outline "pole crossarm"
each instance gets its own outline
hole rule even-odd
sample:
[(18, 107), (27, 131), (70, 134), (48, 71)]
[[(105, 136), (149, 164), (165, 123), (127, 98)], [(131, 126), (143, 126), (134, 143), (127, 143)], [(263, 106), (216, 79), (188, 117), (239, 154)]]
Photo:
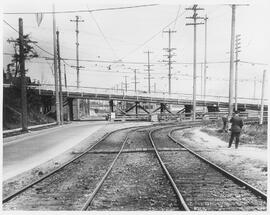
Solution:
[(174, 50), (176, 50), (176, 48), (172, 48), (171, 45), (171, 35), (172, 33), (176, 33), (176, 31), (170, 29), (162, 32), (164, 33), (168, 33), (168, 34), (169, 41), (168, 48), (162, 48), (169, 53), (167, 54), (169, 55), (164, 55), (167, 56), (168, 60), (169, 61), (163, 60), (163, 62), (168, 62), (168, 86), (169, 90), (168, 88), (168, 93), (171, 94), (171, 69), (172, 69), (171, 65), (173, 61), (171, 60), (173, 56), (176, 56), (171, 52)]
[[(73, 20), (69, 20), (72, 22), (75, 22), (76, 24), (76, 30), (75, 28), (76, 36), (76, 44), (75, 42), (76, 46), (76, 67), (75, 67), (77, 71), (77, 88), (81, 87), (80, 86), (80, 68), (81, 68), (79, 64), (79, 38), (78, 40), (79, 32), (79, 25), (77, 25), (81, 22), (83, 22), (85, 21), (79, 18), (81, 17), (77, 16), (75, 18), (77, 19)], [(77, 113), (78, 119), (80, 118), (79, 113), (80, 115), (80, 101), (81, 100), (77, 99)]]
[(189, 25), (203, 25), (205, 23), (200, 22), (202, 23), (188, 23), (184, 24), (188, 26)]
[(192, 25), (194, 28), (194, 38), (193, 63), (193, 103), (193, 112), (192, 117), (194, 121), (196, 118), (196, 83), (196, 79), (197, 75), (196, 75), (197, 53), (196, 42), (197, 44), (197, 33), (196, 29), (197, 25), (201, 25), (206, 23), (201, 22), (197, 22), (197, 19), (201, 20), (201, 19), (205, 20), (205, 17), (199, 17), (197, 11), (200, 10), (205, 10), (202, 8), (198, 8), (198, 4), (194, 4), (192, 8), (186, 8), (186, 10), (193, 10), (193, 16), (187, 17), (185, 18), (189, 19), (193, 19), (193, 23), (186, 23), (186, 26)]
[(148, 64), (144, 66), (147, 66), (147, 70), (144, 71), (148, 71), (148, 93), (151, 93), (151, 84), (150, 80), (152, 79), (151, 76), (150, 71), (153, 71), (153, 69), (151, 69), (151, 65), (152, 66), (154, 65), (150, 64), (150, 54), (154, 53), (148, 50), (147, 52), (143, 52), (147, 54), (147, 62)]

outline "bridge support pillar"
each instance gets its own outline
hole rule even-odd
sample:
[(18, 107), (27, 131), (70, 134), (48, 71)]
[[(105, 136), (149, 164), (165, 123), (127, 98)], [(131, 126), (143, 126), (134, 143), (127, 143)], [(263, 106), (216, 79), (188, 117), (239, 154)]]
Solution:
[(164, 103), (160, 103), (160, 112), (161, 114), (164, 113), (165, 108), (165, 104)]
[(137, 118), (138, 116), (138, 106), (139, 102), (135, 102), (135, 112)]
[(72, 99), (72, 106), (73, 120), (80, 120), (80, 103), (79, 101), (81, 100), (77, 99)]
[(70, 121), (73, 121), (74, 120), (73, 111), (73, 99), (72, 98), (68, 98), (67, 102), (68, 100), (68, 117)]
[(110, 112), (114, 112), (114, 105), (113, 100), (109, 100), (109, 102)]
[(191, 105), (185, 105), (185, 117), (191, 117), (191, 112), (193, 108), (193, 106)]

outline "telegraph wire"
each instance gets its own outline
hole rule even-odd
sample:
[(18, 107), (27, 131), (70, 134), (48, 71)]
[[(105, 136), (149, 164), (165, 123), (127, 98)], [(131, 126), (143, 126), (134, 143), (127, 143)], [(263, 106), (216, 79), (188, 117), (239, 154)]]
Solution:
[(114, 10), (129, 9), (136, 8), (147, 7), (156, 6), (159, 4), (146, 4), (148, 5), (143, 5), (127, 6), (121, 7), (107, 8), (93, 9), (89, 11), (90, 10), (78, 10), (62, 11), (58, 11), (54, 12), (50, 11), (28, 12), (8, 12), (2, 13), (8, 15), (23, 14), (27, 15), (28, 14), (35, 14), (39, 13), (46, 14), (53, 14), (53, 13), (57, 14), (74, 13), (83, 13), (94, 12), (103, 11)]
[[(146, 62), (126, 61), (119, 61), (101, 60), (85, 59), (81, 59), (78, 61), (93, 63), (102, 63), (121, 64), (126, 64), (143, 65), (148, 63)], [(256, 62), (242, 61), (243, 60), (239, 61), (241, 63), (253, 65), (259, 65), (266, 66), (269, 64)], [(225, 64), (229, 63), (229, 61), (210, 61), (206, 64)], [(191, 65), (194, 63), (192, 62), (174, 62), (174, 64), (187, 65)], [(76, 61), (76, 59), (70, 58), (61, 58), (61, 60), (65, 62), (68, 61)], [(151, 64), (160, 65), (165, 65), (164, 62), (151, 62)], [(51, 60), (53, 59), (45, 56), (40, 56), (36, 58), (44, 58), (47, 60)], [(3, 54), (6, 55), (13, 55), (12, 53), (8, 53), (4, 52)], [(197, 64), (201, 64), (204, 62), (197, 62)]]
[(269, 64), (257, 62), (244, 61), (240, 60), (239, 62), (253, 65), (257, 65), (268, 66)]
[[(48, 51), (44, 49), (40, 46), (35, 43), (32, 44), (34, 45), (41, 50), (46, 53), (52, 56), (55, 56), (53, 54)], [(11, 28), (18, 33), (20, 32), (16, 29), (5, 20), (2, 21), (9, 26)], [(64, 60), (61, 58), (62, 61), (68, 66), (72, 68), (70, 64), (69, 64)], [(38, 57), (41, 58), (47, 58), (45, 57)], [(11, 55), (13, 55), (12, 53)]]
[[(133, 73), (134, 72), (119, 71), (109, 70), (111, 71), (105, 70), (98, 70), (96, 69), (94, 70), (90, 68), (83, 68), (80, 70), (85, 71), (92, 73), (102, 73), (119, 74), (128, 74), (132, 75)], [(175, 75), (177, 78), (177, 76), (186, 77), (193, 77), (192, 75), (186, 74), (179, 74), (176, 72), (172, 73), (172, 75), (173, 76), (174, 76), (172, 79), (175, 79)], [(209, 76), (207, 76), (207, 79), (210, 80), (228, 81), (229, 81), (228, 79), (224, 78), (217, 78)], [(29, 63), (47, 64), (51, 67), (49, 63), (47, 61), (45, 62), (40, 62), (31, 60)], [(150, 74), (157, 75), (165, 75), (165, 73), (159, 72), (153, 72)], [(255, 79), (239, 79), (240, 82), (247, 81), (252, 81)], [(163, 79), (168, 78), (165, 76), (164, 77), (160, 77), (157, 79)], [(4, 53), (4, 55), (12, 55), (14, 54), (8, 53)], [(137, 74), (146, 74), (143, 72), (137, 72)], [(182, 79), (182, 78), (179, 80), (193, 80), (191, 79)], [(65, 62), (62, 58), (61, 60), (64, 62)], [(47, 58), (45, 57), (39, 57), (42, 58)], [(197, 78), (199, 77), (201, 76), (197, 76)]]
[(177, 14), (175, 20), (173, 28), (174, 31), (175, 29), (175, 28), (179, 14), (181, 7), (181, 5), (179, 5)]
[(100, 26), (94, 16), (93, 13), (91, 13), (89, 8), (88, 8), (88, 4), (87, 7), (88, 9), (91, 17), (95, 23), (100, 32), (102, 36), (106, 42), (107, 44), (110, 48), (113, 54), (116, 59), (118, 58), (116, 53), (114, 49), (111, 45), (109, 41), (107, 39)]
[(145, 44), (146, 44), (156, 37), (158, 35), (163, 32), (164, 29), (168, 27), (172, 24), (178, 19), (186, 13), (186, 11), (183, 11), (183, 13), (180, 13), (182, 14), (178, 16), (164, 27), (158, 32), (156, 33), (148, 39), (138, 47), (134, 49), (127, 54), (121, 58), (119, 59), (121, 60), (125, 58), (131, 54), (135, 52), (139, 49), (145, 46)]

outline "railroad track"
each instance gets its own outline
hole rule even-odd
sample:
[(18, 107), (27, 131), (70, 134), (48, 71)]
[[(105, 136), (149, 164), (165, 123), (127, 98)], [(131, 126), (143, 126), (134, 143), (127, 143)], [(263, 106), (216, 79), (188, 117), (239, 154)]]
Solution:
[[(187, 210), (234, 211), (240, 210), (255, 211), (255, 210), (262, 211), (266, 210), (267, 199), (266, 195), (252, 186), (238, 178), (199, 155), (195, 152), (178, 142), (172, 135), (175, 130), (184, 129), (185, 127), (180, 128), (175, 128), (167, 130), (168, 136), (166, 140), (155, 137), (161, 134), (161, 129), (154, 130), (149, 133), (149, 137), (156, 150), (156, 153), (167, 175), (174, 187), (176, 187), (175, 192), (179, 193), (179, 199), (186, 211)], [(164, 144), (164, 142), (173, 142), (186, 149), (181, 151), (169, 152), (159, 151), (158, 148), (161, 148)]]
[[(43, 210), (85, 210), (100, 188), (103, 182), (106, 178), (120, 155), (128, 139), (128, 133), (133, 130), (144, 128), (149, 126), (139, 126), (127, 128), (119, 129), (107, 134), (90, 147), (84, 152), (80, 154), (70, 161), (28, 185), (7, 196), (4, 197), (2, 201), (4, 209)], [(119, 151), (116, 157), (112, 154), (108, 156), (100, 154), (96, 155), (90, 152), (102, 149), (102, 147), (107, 149), (112, 147), (113, 151), (117, 150), (118, 146)], [(107, 141), (111, 136), (116, 135), (115, 140), (113, 141)], [(122, 132), (122, 137), (119, 136), (118, 132)], [(75, 178), (71, 183), (69, 178)], [(86, 199), (90, 193), (89, 199)], [(98, 178), (102, 178), (101, 182)], [(82, 209), (80, 205), (84, 205)]]
[[(85, 152), (55, 171), (45, 176), (40, 180), (33, 183), (15, 194), (11, 195), (4, 199), (3, 203), (9, 204), (10, 200), (14, 199), (9, 206), (3, 205), (3, 208), (14, 209), (21, 208), (16, 204), (22, 204), (23, 209), (54, 210), (187, 210), (266, 210), (266, 195), (255, 190), (251, 191), (248, 185), (240, 180), (236, 180), (224, 173), (205, 160), (198, 159), (196, 155), (175, 140), (171, 133), (178, 129), (182, 129), (198, 125), (198, 122), (192, 123), (187, 122), (180, 125), (165, 125), (154, 127), (136, 127), (117, 130), (104, 136)], [(25, 192), (27, 198), (21, 203), (20, 194)], [(67, 176), (78, 178), (71, 183), (67, 180)], [(141, 147), (148, 150), (137, 150)], [(108, 139), (114, 137), (114, 141)], [(80, 172), (79, 176), (76, 171)]]
[[(152, 153), (156, 150), (149, 137), (149, 131), (151, 132), (153, 128), (133, 131), (129, 134), (131, 142), (126, 144), (126, 150), (123, 146), (111, 166), (106, 173), (82, 209), (83, 210), (103, 210), (107, 209), (112, 210), (181, 210), (188, 210), (187, 206), (183, 204), (180, 193), (170, 177), (168, 172), (162, 162), (158, 161), (156, 155)], [(173, 151), (179, 149), (179, 145), (171, 150), (169, 145), (164, 151)], [(160, 129), (175, 127), (175, 125), (162, 125)], [(135, 149), (139, 147), (147, 147), (149, 150), (141, 151)], [(198, 122), (190, 124), (193, 125), (198, 125)], [(155, 175), (155, 177), (151, 179), (151, 174)], [(128, 154), (123, 154), (124, 151), (129, 152)], [(152, 147), (152, 150), (148, 148)]]
[[(86, 192), (87, 188), (91, 189), (93, 187), (89, 185), (94, 181), (90, 180), (88, 185), (84, 178), (76, 174), (76, 170), (80, 169), (86, 165), (88, 160), (93, 160), (92, 165), (95, 166), (101, 165), (108, 166), (113, 159), (113, 154), (110, 159), (106, 154), (106, 160), (101, 154), (101, 157), (88, 153), (103, 144), (108, 145), (107, 140), (115, 135), (116, 135), (116, 142), (121, 142), (124, 144), (128, 135), (124, 134), (129, 132), (129, 130), (140, 128), (145, 126), (140, 126), (138, 127), (122, 128), (106, 134), (99, 140), (85, 151), (63, 165), (49, 173), (9, 195), (4, 197), (2, 201), (4, 210), (7, 206), (7, 208), (15, 209), (20, 208), (20, 197), (24, 195), (30, 196), (30, 200), (28, 200), (29, 208), (26, 204), (26, 208), (30, 210), (37, 208), (46, 209), (46, 206), (53, 204), (52, 209), (59, 209), (56, 204), (60, 205), (63, 204), (63, 199), (67, 199), (63, 196), (60, 198), (54, 195), (58, 188), (53, 184), (58, 184), (60, 188), (67, 190), (62, 194), (65, 195), (69, 192), (74, 198), (78, 197), (79, 193)], [(74, 184), (68, 184), (65, 180), (68, 176), (72, 176), (77, 177), (76, 181), (80, 187), (77, 186), (77, 184), (75, 186), (78, 193), (71, 191), (70, 187), (74, 187)], [(106, 170), (96, 169), (87, 168), (85, 172), (89, 171), (97, 173), (102, 176)], [(42, 203), (37, 203), (35, 206), (35, 201), (37, 200), (40, 195), (41, 202), (50, 202), (44, 205), (44, 207)], [(122, 131), (122, 135), (118, 135), (116, 134)], [(88, 177), (97, 177), (90, 174)], [(32, 203), (31, 202), (31, 196), (34, 196)], [(73, 198), (68, 201), (75, 201)], [(21, 206), (25, 208), (25, 205), (21, 205)], [(86, 158), (90, 156), (92, 158)], [(59, 183), (63, 183), (60, 186)], [(47, 193), (49, 195), (46, 197)]]
[[(87, 210), (93, 199), (108, 176), (112, 168), (122, 152), (128, 139), (128, 135), (133, 129), (137, 130), (144, 126), (120, 129), (107, 134), (84, 152), (65, 164), (30, 184), (3, 198), (3, 208), (5, 209), (48, 210), (75, 210)], [(101, 145), (107, 149), (113, 145), (110, 141), (105, 141), (110, 137), (117, 134), (115, 133), (124, 132), (122, 139), (119, 143), (119, 134), (116, 143), (121, 146), (116, 157), (111, 155), (109, 159), (107, 154), (106, 159), (93, 156), (90, 152), (102, 148)], [(82, 170), (89, 161), (88, 155), (92, 155), (91, 160), (95, 160), (91, 163), (90, 161), (89, 166), (95, 167), (102, 166), (102, 169), (89, 168), (84, 170), (85, 176), (81, 176), (82, 172), (77, 174), (77, 170)], [(76, 178), (75, 182), (75, 186), (68, 180), (66, 180), (68, 176)], [(92, 180), (87, 180), (84, 178), (95, 178)], [(98, 182), (98, 177), (102, 179)], [(84, 195), (84, 199), (80, 197)], [(81, 209), (80, 205), (84, 205)], [(93, 172), (95, 174), (88, 174)], [(87, 196), (91, 193), (90, 197)], [(27, 201), (24, 201), (26, 197)]]

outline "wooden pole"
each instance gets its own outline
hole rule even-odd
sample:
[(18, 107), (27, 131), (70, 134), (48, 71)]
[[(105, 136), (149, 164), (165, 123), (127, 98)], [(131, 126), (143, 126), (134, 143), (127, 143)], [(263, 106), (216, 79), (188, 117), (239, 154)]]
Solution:
[(231, 30), (231, 36), (230, 53), (230, 67), (229, 84), (229, 111), (228, 118), (231, 118), (233, 110), (233, 101), (232, 103), (233, 97), (233, 87), (234, 81), (233, 83), (234, 71), (234, 48), (235, 30), (235, 10), (236, 6), (234, 5), (232, 5), (232, 13)]
[(264, 108), (264, 94), (265, 82), (266, 70), (264, 70), (263, 73), (262, 89), (261, 98), (261, 103), (260, 118), (260, 123), (258, 124), (262, 125), (263, 124)]
[(55, 8), (53, 4), (53, 41), (54, 59), (54, 74), (55, 88), (56, 106), (56, 116), (57, 124), (60, 124), (60, 112), (59, 95), (58, 80), (57, 63), (57, 55), (56, 38), (56, 27), (55, 16), (55, 12), (54, 14)]
[(19, 40), (20, 58), (20, 72), (21, 78), (20, 76), (21, 82), (21, 98), (22, 116), (21, 120), (22, 126), (22, 131), (28, 131), (28, 124), (27, 105), (27, 94), (26, 87), (25, 68), (25, 62), (24, 53), (24, 49), (23, 26), (23, 19), (21, 18), (19, 18)]
[(61, 67), (60, 49), (59, 40), (59, 31), (56, 31), (57, 37), (57, 47), (58, 59), (58, 63), (59, 79), (59, 95), (60, 111), (60, 123), (62, 126), (63, 122), (64, 115), (63, 112), (63, 103), (62, 88)]

